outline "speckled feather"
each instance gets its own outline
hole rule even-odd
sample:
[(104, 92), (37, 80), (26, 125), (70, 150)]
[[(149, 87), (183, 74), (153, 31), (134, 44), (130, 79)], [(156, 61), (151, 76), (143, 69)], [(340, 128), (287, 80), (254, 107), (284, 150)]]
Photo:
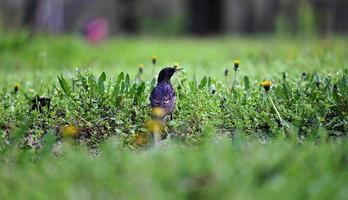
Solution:
[(173, 112), (175, 106), (176, 100), (176, 95), (174, 90), (171, 84), (167, 82), (159, 82), (153, 90), (151, 94), (150, 99), (151, 107), (159, 107), (164, 108), (166, 115), (167, 115)]

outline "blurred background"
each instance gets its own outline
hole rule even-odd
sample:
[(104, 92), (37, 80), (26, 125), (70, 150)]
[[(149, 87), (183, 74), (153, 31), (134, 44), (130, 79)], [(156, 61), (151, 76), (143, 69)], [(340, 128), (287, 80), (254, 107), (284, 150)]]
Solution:
[[(133, 76), (138, 75), (138, 66), (144, 65), (143, 79), (149, 80), (155, 76), (163, 66), (168, 66), (178, 63), (184, 68), (188, 77), (197, 79), (210, 74), (219, 79), (224, 79), (224, 70), (230, 68), (234, 59), (240, 59), (242, 63), (241, 76), (245, 75), (259, 79), (270, 78), (277, 73), (288, 72), (295, 76), (305, 71), (319, 70), (322, 72), (335, 73), (347, 66), (348, 0), (147, 0), (0, 0), (0, 76), (0, 84), (23, 80), (30, 80), (30, 87), (39, 86), (44, 81), (56, 81), (56, 74), (74, 72), (76, 68), (91, 70), (96, 73), (106, 72), (113, 75), (123, 71)], [(155, 54), (158, 58), (156, 66), (151, 65), (151, 56)]]
[(91, 40), (97, 40), (108, 35), (188, 35), (203, 36), (207, 35), (246, 34), (255, 34), (276, 33), (289, 35), (310, 34), (316, 34), (326, 36), (332, 34), (346, 34), (348, 30), (348, 0), (213, 0), (172, 0), (168, 1), (158, 0), (38, 0), (0, 0), (0, 26), (3, 31), (14, 31), (26, 29), (33, 33), (44, 32), (53, 34), (68, 33), (79, 33), (91, 36)]

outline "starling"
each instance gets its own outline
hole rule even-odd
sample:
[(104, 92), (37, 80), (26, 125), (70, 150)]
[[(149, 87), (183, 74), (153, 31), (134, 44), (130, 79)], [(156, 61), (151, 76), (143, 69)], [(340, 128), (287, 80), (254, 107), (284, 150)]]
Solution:
[(166, 122), (165, 121), (166, 115), (170, 115), (172, 120), (172, 113), (174, 109), (176, 101), (176, 95), (174, 90), (171, 84), (170, 80), (174, 73), (182, 69), (180, 69), (172, 67), (166, 67), (160, 71), (159, 76), (158, 74), (157, 84), (152, 91), (150, 97), (150, 103), (152, 108), (158, 107), (163, 109), (164, 113), (162, 121)]

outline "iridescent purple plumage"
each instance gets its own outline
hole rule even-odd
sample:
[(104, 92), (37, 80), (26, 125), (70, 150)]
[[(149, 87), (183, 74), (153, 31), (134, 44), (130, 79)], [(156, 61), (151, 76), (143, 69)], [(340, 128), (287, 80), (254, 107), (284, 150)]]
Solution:
[(171, 84), (166, 82), (161, 82), (160, 84), (159, 82), (153, 90), (150, 97), (151, 107), (160, 107), (164, 109), (166, 114), (168, 114), (172, 113), (175, 106), (176, 101), (176, 97), (175, 92)]
[(152, 91), (151, 95), (150, 96), (150, 101), (151, 107), (159, 107), (163, 108), (165, 112), (165, 116), (171, 114), (172, 114), (173, 111), (176, 103), (176, 95), (174, 90), (171, 84), (170, 79), (172, 76), (177, 70), (177, 69), (170, 67), (166, 67), (160, 71), (157, 82), (157, 84)]

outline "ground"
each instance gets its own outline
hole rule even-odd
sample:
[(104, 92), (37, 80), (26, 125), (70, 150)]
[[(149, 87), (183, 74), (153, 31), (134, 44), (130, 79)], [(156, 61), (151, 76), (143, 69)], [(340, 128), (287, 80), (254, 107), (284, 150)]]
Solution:
[[(0, 37), (0, 162), (0, 199), (36, 199), (77, 198), (94, 199), (98, 198), (161, 199), (212, 198), (266, 199), (273, 198), (298, 199), (344, 199), (348, 192), (347, 156), (348, 144), (345, 136), (348, 129), (348, 59), (347, 39), (343, 37), (319, 38), (280, 38), (274, 37), (226, 38), (139, 38), (113, 38), (99, 44), (89, 44), (76, 36), (49, 37), (44, 35), (31, 38), (25, 33), (11, 35), (6, 33)], [(151, 119), (148, 98), (155, 81), (153, 78), (163, 66), (171, 66), (177, 62), (185, 71), (174, 76), (172, 81), (178, 96), (177, 107), (162, 136), (163, 140), (160, 146), (153, 147), (153, 136), (147, 125)], [(238, 72), (234, 71), (233, 60), (240, 60)], [(156, 65), (152, 64), (151, 59), (154, 54), (157, 58)], [(144, 64), (143, 73), (139, 74), (139, 64)], [(268, 92), (263, 85), (272, 84)], [(224, 76), (225, 68), (229, 72)]]

